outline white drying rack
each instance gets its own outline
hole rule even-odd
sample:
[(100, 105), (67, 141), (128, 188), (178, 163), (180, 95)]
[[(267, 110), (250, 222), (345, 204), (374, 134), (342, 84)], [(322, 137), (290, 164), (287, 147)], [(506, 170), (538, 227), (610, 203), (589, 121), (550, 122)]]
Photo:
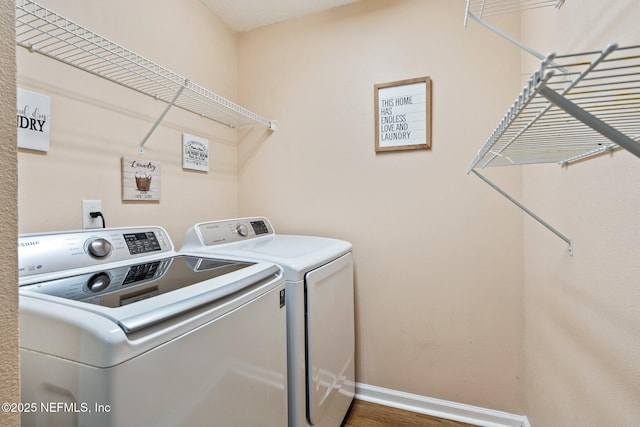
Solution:
[(139, 149), (142, 153), (144, 144), (173, 105), (219, 123), (232, 127), (262, 125), (272, 130), (276, 129), (276, 123), (246, 109), (145, 58), (102, 36), (30, 0), (16, 0), (16, 42), (20, 46), (62, 62), (167, 103), (168, 105), (140, 144)]
[(573, 241), (543, 220), (481, 174), (477, 169), (485, 167), (555, 162), (563, 165), (620, 148), (640, 157), (640, 59), (640, 46), (619, 47), (613, 44), (600, 51), (558, 56), (554, 54), (544, 56), (484, 21), (484, 17), (550, 6), (561, 7), (565, 0), (467, 0), (464, 25), (471, 19), (543, 61), (539, 70), (533, 74), (520, 95), (467, 168), (467, 173), (473, 173), (569, 245), (569, 254), (573, 255)]

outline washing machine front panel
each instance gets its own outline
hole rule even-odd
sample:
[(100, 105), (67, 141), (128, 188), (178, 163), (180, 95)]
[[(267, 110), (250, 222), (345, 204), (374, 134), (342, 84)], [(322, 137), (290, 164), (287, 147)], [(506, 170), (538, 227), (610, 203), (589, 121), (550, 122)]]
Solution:
[(350, 253), (306, 274), (305, 285), (306, 289), (307, 367), (306, 371), (308, 391), (307, 415), (309, 423), (319, 426), (339, 426), (355, 394), (354, 348), (355, 344), (354, 318), (353, 261)]
[(59, 357), (21, 349), (22, 377), (22, 400), (26, 402), (41, 402), (45, 405), (55, 404), (50, 413), (40, 410), (22, 415), (22, 425), (26, 427), (82, 426), (101, 427), (142, 426), (192, 427), (227, 426), (286, 426), (287, 412), (285, 309), (280, 306), (280, 294), (284, 287), (282, 280), (269, 285), (270, 289), (254, 299), (222, 315), (214, 318), (164, 344), (109, 368), (98, 368)]

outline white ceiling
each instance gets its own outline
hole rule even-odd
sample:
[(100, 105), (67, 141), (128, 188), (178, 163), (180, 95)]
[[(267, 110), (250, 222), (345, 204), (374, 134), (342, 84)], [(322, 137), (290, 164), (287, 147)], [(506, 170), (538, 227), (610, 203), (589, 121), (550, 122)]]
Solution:
[(358, 0), (199, 0), (232, 29), (238, 32), (247, 31), (262, 26), (279, 22), (328, 9), (353, 2)]

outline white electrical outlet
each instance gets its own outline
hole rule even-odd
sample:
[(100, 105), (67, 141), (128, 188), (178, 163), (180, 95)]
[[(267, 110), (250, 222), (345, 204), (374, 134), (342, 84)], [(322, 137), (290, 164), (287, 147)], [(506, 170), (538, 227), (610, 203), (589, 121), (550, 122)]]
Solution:
[(82, 217), (83, 229), (102, 228), (103, 225), (102, 218), (98, 217), (94, 218), (91, 217), (90, 212), (102, 212), (101, 204), (101, 200), (82, 200)]

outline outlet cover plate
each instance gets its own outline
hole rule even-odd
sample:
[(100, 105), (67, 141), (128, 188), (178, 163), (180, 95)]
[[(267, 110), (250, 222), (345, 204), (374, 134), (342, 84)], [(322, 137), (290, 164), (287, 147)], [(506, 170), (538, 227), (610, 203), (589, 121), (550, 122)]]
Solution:
[(83, 229), (102, 228), (102, 219), (99, 217), (93, 218), (90, 216), (90, 212), (102, 212), (101, 204), (101, 200), (82, 200), (82, 224)]

